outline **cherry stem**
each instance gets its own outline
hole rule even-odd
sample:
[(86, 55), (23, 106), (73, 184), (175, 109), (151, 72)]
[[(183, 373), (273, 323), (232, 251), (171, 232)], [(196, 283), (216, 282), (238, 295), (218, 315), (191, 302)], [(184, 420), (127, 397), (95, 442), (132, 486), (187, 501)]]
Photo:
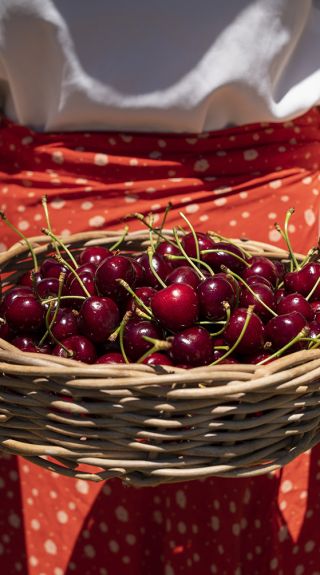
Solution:
[(151, 246), (149, 246), (147, 250), (147, 252), (149, 260), (149, 265), (152, 272), (155, 277), (159, 283), (163, 288), (164, 288), (168, 287), (166, 285), (155, 269), (153, 263), (152, 258), (153, 260), (153, 252)]
[(207, 232), (210, 237), (216, 238), (221, 241), (221, 240), (235, 246), (236, 247), (242, 251), (242, 252), (246, 257), (250, 258), (252, 254), (251, 254), (247, 251), (241, 246), (241, 247), (234, 241), (231, 240), (231, 239), (224, 236), (214, 231), (209, 231)]
[(248, 307), (247, 312), (246, 318), (241, 331), (237, 339), (230, 349), (224, 354), (219, 358), (210, 364), (211, 366), (215, 365), (219, 363), (225, 359), (230, 355), (233, 353), (233, 352), (237, 347), (243, 338), (244, 335), (250, 320), (251, 319), (254, 307), (253, 305), (252, 305)]
[(196, 251), (196, 260), (199, 261), (200, 259), (200, 254), (199, 243), (196, 232), (195, 232), (194, 228), (188, 218), (181, 212), (179, 212), (180, 217), (187, 223), (188, 227), (189, 227), (194, 239)]
[(53, 300), (50, 300), (49, 305), (48, 311), (47, 311), (45, 320), (46, 322), (46, 326), (47, 330), (44, 335), (39, 342), (39, 347), (43, 344), (49, 334), (55, 342), (61, 344), (56, 339), (52, 333), (52, 327), (56, 319), (60, 306), (61, 297), (64, 281), (66, 276), (65, 272), (61, 272), (59, 276), (58, 282), (59, 282), (57, 298), (56, 302), (57, 304), (55, 307), (54, 313), (51, 321), (49, 325), (49, 318), (50, 312), (52, 308)]
[(243, 278), (236, 273), (225, 266), (221, 266), (222, 271), (229, 274), (234, 277), (241, 283), (245, 286), (245, 287), (254, 297), (269, 313), (275, 317), (279, 316), (278, 315), (275, 311), (270, 308), (254, 291), (247, 283)]
[[(163, 229), (168, 215), (170, 211), (173, 207), (173, 204), (170, 202), (168, 202), (167, 206), (166, 206), (162, 220), (160, 227), (157, 231), (162, 232)], [(160, 236), (158, 233), (158, 238), (156, 246), (157, 248), (160, 242)]]
[[(77, 299), (81, 300), (83, 301), (87, 299), (86, 297), (82, 296), (76, 296), (69, 295), (71, 296), (62, 296), (60, 297), (60, 301), (64, 300)], [(51, 297), (49, 298), (40, 302), (45, 305), (46, 304), (50, 303), (51, 301), (54, 302), (58, 301), (58, 298), (56, 297)]]
[[(154, 227), (153, 231), (156, 235), (173, 246), (177, 248), (176, 243), (169, 238), (164, 235), (160, 229)], [(130, 214), (130, 216), (132, 216), (136, 218), (148, 228), (150, 229), (151, 227), (150, 223), (149, 223), (143, 215), (144, 214), (138, 213)]]
[(274, 224), (275, 229), (279, 232), (286, 244), (293, 264), (297, 271), (298, 270), (300, 269), (300, 267), (297, 260), (295, 255), (292, 249), (291, 243), (288, 230), (288, 227), (290, 219), (294, 212), (294, 208), (290, 208), (287, 212), (286, 214), (284, 226), (284, 232), (278, 223)]
[[(184, 260), (188, 258), (189, 258), (190, 262), (188, 263), (196, 262), (206, 268), (209, 272), (211, 276), (215, 275), (211, 267), (205, 262), (200, 259), (201, 260), (198, 260), (189, 256), (179, 256), (172, 254), (165, 254), (164, 258), (175, 261), (176, 260)], [(198, 275), (201, 279), (205, 279), (205, 277), (200, 271), (197, 267), (195, 268), (194, 268)]]
[[(57, 249), (56, 243), (57, 244), (66, 252), (72, 262), (75, 269), (77, 269), (78, 265), (74, 257), (70, 251), (64, 243), (54, 234), (48, 229), (46, 228), (42, 228), (42, 232), (46, 235), (48, 235), (53, 241), (53, 245), (57, 252), (57, 256), (62, 259), (61, 260), (63, 264), (65, 261), (62, 257)], [(69, 266), (66, 263), (67, 267)]]
[(201, 251), (201, 255), (211, 253), (218, 253), (222, 251), (234, 257), (246, 266), (250, 268), (250, 264), (240, 256), (230, 251), (223, 248), (219, 248), (221, 249), (213, 249), (203, 250)]
[[(42, 206), (45, 214), (45, 218), (47, 223), (47, 227), (50, 233), (52, 234), (52, 228), (49, 213), (48, 206), (47, 195), (44, 195), (42, 198)], [(55, 241), (53, 245), (53, 246), (57, 253), (59, 254), (59, 248), (57, 243)]]
[(129, 227), (127, 226), (125, 226), (123, 233), (119, 239), (109, 248), (111, 252), (117, 249), (120, 244), (124, 241), (128, 233), (129, 229)]
[(150, 214), (150, 225), (151, 227), (149, 229), (149, 240), (150, 246), (152, 250), (152, 254), (156, 253), (155, 252), (155, 247), (154, 232), (154, 228), (153, 226), (154, 222), (154, 218), (152, 214)]
[[(114, 332), (113, 333), (109, 338), (110, 341), (115, 341), (115, 340), (119, 334), (119, 341), (120, 349), (126, 364), (130, 363), (125, 351), (124, 346), (123, 335), (124, 337), (124, 330), (127, 323), (131, 317), (132, 316), (132, 312), (131, 311), (127, 311), (124, 315), (121, 321), (119, 328)], [(113, 334), (116, 334), (114, 338), (115, 339), (110, 339), (115, 335)]]
[(178, 233), (176, 229), (174, 229), (173, 232), (176, 242), (177, 245), (184, 257), (193, 268), (201, 279), (205, 279), (205, 276), (193, 261), (194, 258), (192, 258), (186, 253), (178, 236)]
[(138, 306), (143, 308), (150, 319), (152, 319), (153, 314), (151, 308), (150, 308), (143, 302), (141, 298), (138, 297), (134, 291), (126, 281), (121, 278), (120, 277), (117, 281), (133, 298)]
[(314, 256), (318, 253), (319, 249), (318, 247), (312, 247), (307, 254), (305, 258), (301, 261), (300, 266), (300, 268), (304, 267), (313, 257)]
[(319, 285), (320, 281), (320, 276), (319, 276), (316, 281), (313, 287), (309, 293), (306, 297), (307, 298), (305, 298), (308, 302), (309, 300), (312, 296), (315, 291)]
[(5, 224), (11, 229), (26, 243), (28, 248), (29, 248), (32, 258), (33, 262), (33, 266), (34, 272), (38, 272), (38, 268), (39, 269), (37, 260), (35, 252), (28, 238), (13, 224), (9, 221), (7, 217), (3, 211), (0, 211), (0, 217)]
[(285, 351), (291, 347), (296, 343), (301, 340), (305, 339), (308, 333), (306, 328), (303, 328), (295, 338), (294, 338), (284, 346), (273, 354), (256, 364), (259, 365), (259, 366), (271, 361), (281, 356)]
[(144, 340), (153, 344), (153, 346), (142, 355), (137, 362), (138, 363), (143, 363), (144, 360), (150, 355), (155, 352), (171, 349), (171, 345), (170, 342), (161, 340), (157, 340), (148, 336), (143, 336)]
[(57, 253), (56, 258), (59, 264), (60, 263), (67, 267), (77, 280), (87, 297), (91, 297), (90, 293), (87, 289), (84, 283), (81, 279), (79, 275), (74, 268), (59, 255)]
[(231, 313), (231, 309), (229, 303), (227, 302), (223, 302), (224, 310), (225, 308), (227, 318), (226, 319), (223, 323), (223, 324), (222, 328), (218, 331), (210, 334), (211, 337), (215, 337), (223, 333), (228, 322), (229, 322)]

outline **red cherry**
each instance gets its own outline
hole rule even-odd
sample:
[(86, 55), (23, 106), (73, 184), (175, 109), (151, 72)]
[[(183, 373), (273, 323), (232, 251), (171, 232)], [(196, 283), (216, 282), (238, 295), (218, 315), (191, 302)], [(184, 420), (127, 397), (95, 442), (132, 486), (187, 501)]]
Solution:
[(186, 363), (192, 366), (209, 365), (213, 360), (213, 348), (210, 333), (202, 327), (191, 327), (175, 335), (172, 340), (172, 348), (171, 346), (170, 354), (173, 359), (175, 364), (184, 364)]
[(252, 256), (249, 260), (250, 267), (246, 267), (241, 275), (243, 279), (247, 282), (249, 278), (254, 275), (262, 276), (264, 278), (270, 281), (273, 286), (276, 286), (278, 279), (278, 271), (276, 267), (273, 262), (269, 259), (263, 256)]
[(197, 321), (199, 310), (198, 298), (194, 289), (189, 284), (173, 284), (157, 292), (153, 297), (151, 301), (151, 306), (153, 314), (163, 327), (172, 331), (178, 331), (185, 328), (190, 327)]
[[(264, 327), (262, 322), (258, 315), (252, 313), (250, 317), (245, 331), (240, 342), (238, 344), (235, 350), (235, 353), (241, 355), (249, 355), (257, 352), (263, 347), (264, 341)], [(234, 345), (240, 336), (247, 318), (248, 310), (243, 308), (236, 308), (233, 312), (223, 334), (230, 347)]]
[(290, 293), (282, 298), (277, 307), (277, 312), (281, 315), (289, 313), (292, 311), (296, 311), (301, 313), (307, 321), (311, 321), (314, 317), (314, 312), (309, 302), (299, 293)]
[(306, 320), (302, 314), (297, 311), (292, 311), (292, 312), (274, 317), (267, 323), (265, 335), (266, 341), (271, 341), (273, 349), (277, 350), (283, 347), (293, 340), (302, 330), (307, 324)]
[(203, 318), (214, 321), (218, 321), (226, 317), (226, 310), (224, 304), (225, 303), (229, 304), (230, 308), (233, 308), (235, 304), (235, 297), (233, 287), (225, 277), (227, 276), (215, 275), (205, 279), (199, 284), (197, 291), (200, 308), (200, 314)]
[[(61, 342), (65, 348), (72, 352), (72, 359), (80, 361), (86, 363), (91, 364), (95, 362), (96, 358), (96, 351), (94, 346), (92, 342), (87, 338), (83, 336), (78, 335), (67, 338)], [(62, 346), (61, 344), (56, 345), (52, 351), (52, 355), (55, 355), (61, 357), (70, 357)]]
[(188, 266), (179, 266), (170, 272), (166, 279), (166, 284), (169, 285), (176, 283), (188, 284), (196, 290), (197, 287), (201, 281), (201, 279), (197, 273), (192, 267)]
[[(138, 262), (142, 267), (144, 271), (146, 284), (158, 289), (161, 287), (156, 277), (150, 267), (149, 258), (147, 253), (142, 253), (144, 254), (139, 255), (137, 259)], [(152, 257), (152, 265), (154, 269), (161, 279), (164, 281), (172, 269), (167, 261), (160, 254), (154, 253)]]
[(95, 362), (95, 364), (108, 364), (121, 363), (121, 364), (125, 363), (125, 361), (122, 354), (118, 352), (108, 352), (99, 357)]
[(160, 340), (164, 337), (161, 328), (156, 324), (147, 320), (138, 320), (132, 319), (127, 322), (124, 331), (123, 340), (125, 351), (128, 356), (131, 360), (136, 361), (150, 349), (154, 345), (143, 338), (147, 336), (151, 338)]
[[(317, 281), (320, 276), (320, 263), (314, 262), (310, 262), (297, 271), (287, 273), (284, 278), (284, 283), (285, 289), (289, 292), (297, 292), (305, 296), (309, 294), (315, 285)], [(319, 284), (310, 299), (313, 301), (320, 299), (320, 284)]]
[(121, 279), (127, 282), (133, 288), (135, 281), (135, 273), (134, 268), (129, 258), (121, 255), (113, 255), (102, 261), (98, 267), (95, 274), (95, 282), (100, 295), (110, 297), (117, 301), (128, 298), (128, 292), (120, 285), (118, 280)]
[(19, 333), (33, 333), (39, 330), (43, 326), (44, 320), (44, 313), (45, 309), (34, 295), (21, 293), (16, 295), (11, 299), (5, 297), (5, 318), (10, 327)]
[(155, 352), (146, 357), (142, 363), (149, 365), (165, 365), (172, 366), (173, 364), (170, 358), (166, 354), (159, 352)]
[(80, 254), (79, 261), (80, 265), (89, 263), (94, 265), (95, 269), (103, 260), (112, 255), (112, 252), (107, 248), (103, 246), (88, 246), (83, 249)]
[(110, 298), (104, 297), (92, 296), (85, 300), (80, 310), (79, 321), (79, 328), (82, 333), (89, 337), (91, 341), (98, 343), (102, 343), (107, 340), (110, 335), (115, 329), (119, 322), (119, 309), (116, 303)]

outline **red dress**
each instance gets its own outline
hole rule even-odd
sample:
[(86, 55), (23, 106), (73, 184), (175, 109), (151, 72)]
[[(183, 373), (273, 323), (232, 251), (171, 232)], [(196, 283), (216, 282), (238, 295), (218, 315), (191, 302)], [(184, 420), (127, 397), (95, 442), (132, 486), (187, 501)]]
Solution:
[[(154, 488), (131, 488), (113, 479), (102, 485), (64, 478), (43, 470), (20, 458), (2, 457), (0, 461), (1, 526), (0, 535), (0, 562), (3, 573), (26, 575), (183, 575), (189, 574), (248, 575), (320, 575), (319, 487), (320, 471), (318, 460), (319, 448), (315, 448), (278, 472), (253, 479), (229, 479), (217, 478)], [(289, 206), (297, 209), (289, 226), (294, 250), (303, 251), (316, 244), (319, 223), (320, 157), (320, 113), (315, 109), (302, 117), (283, 124), (256, 124), (196, 135), (109, 133), (102, 132), (39, 134), (3, 119), (0, 128), (0, 207), (26, 235), (37, 235), (45, 223), (40, 198), (47, 193), (54, 230), (64, 235), (86, 229), (121, 228), (123, 216), (135, 212), (161, 214), (170, 199), (175, 204), (167, 223), (181, 223), (178, 212), (183, 210), (198, 230), (213, 230), (230, 237), (248, 237), (281, 245), (281, 239), (274, 227), (275, 220), (281, 223)], [(17, 239), (9, 229), (1, 225), (0, 248), (4, 249)], [(135, 219), (128, 219), (131, 230), (139, 226)]]

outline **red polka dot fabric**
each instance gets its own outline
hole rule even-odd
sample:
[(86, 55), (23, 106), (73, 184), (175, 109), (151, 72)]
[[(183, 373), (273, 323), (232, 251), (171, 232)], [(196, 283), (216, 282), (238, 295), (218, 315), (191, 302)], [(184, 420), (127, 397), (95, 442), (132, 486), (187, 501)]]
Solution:
[[(0, 459), (0, 573), (28, 575), (271, 575), (320, 575), (320, 450), (318, 446), (275, 473), (252, 479), (228, 479), (216, 478), (153, 488), (129, 488), (116, 479), (98, 485), (62, 477), (43, 470), (23, 459), (3, 454)], [(198, 230), (213, 230), (230, 237), (248, 237), (281, 245), (281, 238), (273, 226), (276, 221), (282, 223), (288, 207), (296, 208), (289, 227), (294, 249), (304, 252), (317, 242), (319, 222), (320, 159), (320, 114), (315, 108), (301, 118), (282, 124), (257, 124), (197, 135), (116, 133), (38, 133), (2, 118), (0, 129), (0, 207), (20, 230), (28, 235), (37, 235), (45, 223), (40, 198), (47, 194), (53, 229), (67, 238), (70, 233), (91, 229), (118, 229), (124, 226), (124, 217), (132, 230), (140, 226), (131, 214), (153, 212), (156, 219), (161, 217), (168, 202), (174, 203), (167, 224), (180, 224), (179, 211), (183, 211)], [(8, 248), (18, 238), (2, 224), (0, 230), (0, 250)]]

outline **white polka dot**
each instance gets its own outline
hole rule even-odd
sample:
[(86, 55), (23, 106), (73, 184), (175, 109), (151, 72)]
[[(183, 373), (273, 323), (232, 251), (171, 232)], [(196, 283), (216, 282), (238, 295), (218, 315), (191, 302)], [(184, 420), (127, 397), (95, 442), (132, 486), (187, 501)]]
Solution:
[(84, 178), (77, 178), (75, 181), (76, 184), (83, 185), (88, 183), (88, 180)]
[(23, 220), (19, 222), (17, 227), (22, 231), (26, 231), (30, 226), (29, 222), (25, 220)]
[(46, 552), (51, 555), (56, 555), (57, 553), (57, 547), (55, 543), (50, 539), (49, 539), (45, 541), (44, 546)]
[(200, 216), (199, 220), (202, 222), (204, 222), (208, 220), (209, 218), (210, 217), (206, 214), (204, 214)]
[(315, 542), (313, 540), (309, 540), (309, 542), (308, 540), (304, 547), (305, 551), (308, 553), (312, 552), (315, 546)]
[(240, 524), (238, 523), (234, 523), (232, 526), (232, 533), (236, 536), (240, 535), (241, 527), (240, 529)]
[(94, 164), (98, 166), (104, 166), (108, 164), (108, 157), (106, 154), (98, 153), (94, 155)]
[(287, 195), (282, 195), (280, 198), (282, 202), (288, 202), (289, 200), (289, 196)]
[(294, 575), (302, 575), (304, 572), (304, 566), (301, 564), (299, 565), (295, 568)]
[(221, 187), (215, 188), (213, 191), (214, 194), (217, 195), (224, 194), (228, 193), (232, 191), (232, 187), (222, 186)]
[(94, 547), (90, 544), (88, 544), (84, 546), (84, 552), (86, 556), (90, 558), (94, 558), (96, 554)]
[(287, 506), (287, 502), (285, 501), (281, 501), (279, 506), (281, 511), (285, 510)]
[(242, 212), (241, 216), (243, 217), (241, 218), (248, 219), (250, 217), (250, 213), (248, 211), (244, 211), (245, 212)]
[(75, 486), (76, 489), (79, 493), (84, 494), (88, 494), (89, 490), (89, 486), (87, 482), (83, 480), (80, 479), (76, 481)]
[[(17, 209), (18, 212), (22, 212), (21, 213), (26, 211), (26, 206), (23, 205), (19, 205)], [(3, 209), (5, 209), (4, 207)]]
[(126, 203), (135, 203), (138, 199), (138, 197), (133, 195), (126, 195), (124, 199)]
[(91, 227), (98, 227), (102, 226), (105, 222), (105, 218), (102, 216), (100, 214), (89, 219), (89, 222), (88, 222)]
[(49, 493), (49, 494), (52, 499), (56, 499), (58, 496), (57, 492), (53, 490), (52, 489)]
[(50, 202), (50, 207), (57, 210), (61, 209), (65, 206), (66, 202), (63, 200), (59, 198), (56, 198), (56, 199)]
[(281, 487), (281, 491), (282, 493), (286, 493), (290, 492), (293, 488), (293, 485), (291, 481), (290, 480), (286, 480), (282, 482)]
[(119, 544), (114, 540), (110, 540), (109, 543), (109, 548), (111, 552), (116, 553), (119, 551)]
[(191, 204), (187, 206), (186, 205), (185, 211), (188, 213), (194, 213), (198, 211), (199, 209), (199, 205), (197, 204)]
[(128, 511), (122, 506), (118, 506), (115, 510), (115, 514), (118, 520), (123, 522), (127, 522), (128, 520)]
[(219, 198), (215, 200), (214, 199), (214, 204), (220, 207), (221, 206), (225, 205), (227, 203), (227, 199), (222, 197), (220, 198)]
[(164, 575), (175, 575), (174, 571), (171, 565), (167, 564), (166, 563), (165, 568)]
[(3, 252), (7, 250), (7, 245), (2, 242), (0, 242), (0, 252)]
[(149, 187), (144, 190), (148, 193), (155, 193), (156, 191), (157, 190), (153, 187)]
[(258, 156), (258, 152), (254, 149), (247, 149), (249, 150), (245, 150), (243, 153), (244, 160), (249, 161), (251, 161), (257, 158)]
[(275, 180), (274, 180), (269, 183), (269, 187), (273, 189), (277, 189), (281, 187), (282, 185), (282, 181), (279, 179)]
[(181, 509), (185, 509), (186, 507), (186, 496), (184, 491), (180, 489), (176, 492), (176, 502)]
[(270, 569), (273, 570), (277, 569), (278, 565), (278, 559), (275, 557), (271, 559), (270, 564)]
[(220, 528), (220, 520), (218, 516), (212, 516), (211, 519), (211, 526), (214, 531), (218, 531)]
[(307, 177), (306, 177), (302, 179), (302, 183), (306, 185), (310, 185), (312, 182), (312, 178), (313, 177), (309, 176)]
[(273, 242), (279, 242), (281, 238), (281, 234), (276, 230), (270, 230), (270, 231), (268, 235), (270, 241)]
[(161, 158), (162, 154), (157, 150), (155, 150), (153, 151), (149, 154), (149, 157), (152, 159), (157, 159)]
[(276, 218), (277, 216), (277, 214), (273, 212), (271, 212), (268, 214), (268, 218), (272, 220)]
[(278, 536), (279, 541), (281, 542), (285, 541), (288, 537), (288, 530), (287, 526), (283, 525), (281, 525), (279, 529)]
[(220, 504), (219, 500), (215, 499), (213, 502), (213, 505), (216, 510), (220, 509)]
[(159, 147), (163, 148), (167, 146), (167, 144), (165, 140), (161, 139), (157, 141), (159, 142), (158, 143)]
[(158, 524), (161, 524), (163, 521), (162, 511), (156, 510), (153, 512), (153, 517), (154, 521)]
[(279, 146), (278, 149), (279, 152), (282, 153), (286, 151), (286, 147), (284, 146)]
[(22, 145), (27, 145), (33, 142), (33, 138), (30, 136), (25, 136), (21, 141)]
[(205, 159), (199, 159), (201, 160), (197, 160), (194, 165), (194, 171), (199, 172), (203, 172), (207, 170), (209, 168), (209, 164), (207, 160)]
[(52, 161), (57, 164), (62, 164), (64, 161), (64, 157), (62, 152), (60, 151), (54, 151), (52, 154)]
[(239, 196), (240, 196), (241, 199), (246, 199), (248, 197), (248, 193), (246, 192), (240, 192)]
[(131, 534), (127, 534), (126, 537), (126, 541), (129, 545), (133, 546), (136, 542), (136, 538), (135, 535)]
[(314, 211), (310, 208), (304, 211), (304, 217), (306, 224), (310, 226), (314, 225), (316, 218)]
[(229, 225), (233, 227), (237, 225), (237, 220), (233, 220), (235, 219), (231, 220), (230, 219)]
[(30, 565), (34, 567), (38, 565), (39, 561), (38, 560), (35, 556), (30, 556), (29, 560), (30, 564)]
[(68, 515), (65, 511), (61, 510), (57, 512), (57, 519), (59, 523), (64, 524), (68, 522)]
[(40, 524), (39, 520), (35, 519), (32, 519), (31, 524), (31, 528), (36, 531), (40, 530), (41, 525)]
[(55, 567), (54, 570), (54, 575), (64, 575), (63, 569), (58, 567)]
[(85, 211), (92, 209), (93, 205), (93, 203), (89, 201), (86, 201), (81, 204), (81, 209), (83, 210), (87, 210)]
[(123, 134), (120, 136), (122, 140), (126, 143), (130, 143), (132, 140), (133, 139), (132, 136), (124, 134)]
[(185, 523), (181, 521), (179, 521), (177, 527), (179, 533), (181, 534), (185, 534), (187, 530), (187, 528)]
[(17, 514), (13, 513), (11, 513), (8, 518), (8, 521), (11, 526), (17, 529), (20, 527), (21, 522), (20, 518)]

